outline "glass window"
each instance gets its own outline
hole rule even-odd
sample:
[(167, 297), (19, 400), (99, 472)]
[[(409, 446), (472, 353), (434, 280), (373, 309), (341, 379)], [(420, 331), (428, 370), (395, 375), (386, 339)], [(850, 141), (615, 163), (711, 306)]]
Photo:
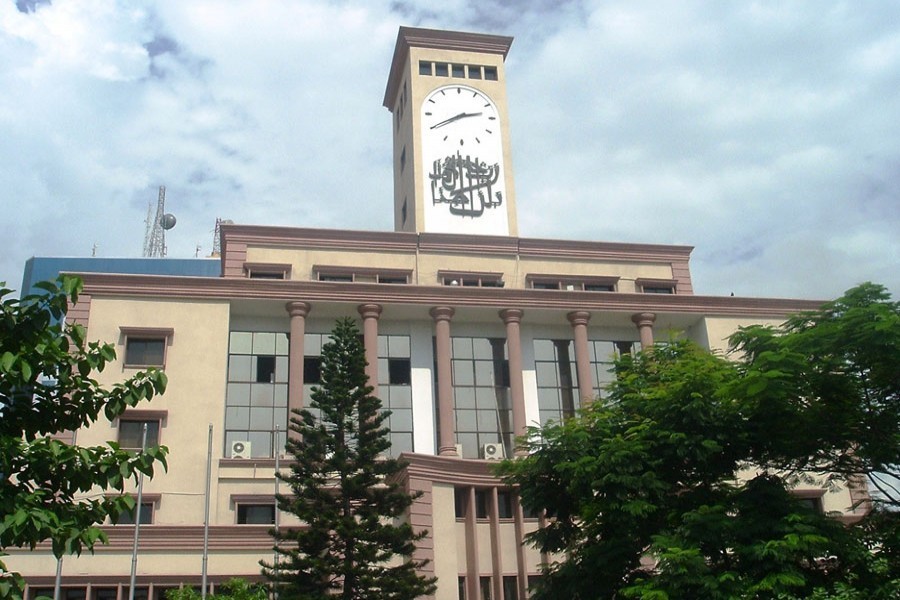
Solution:
[(511, 408), (509, 396), (509, 368), (506, 353), (506, 341), (501, 338), (478, 338), (456, 337), (451, 339), (453, 379), (455, 403), (457, 443), (462, 444), (465, 457), (478, 457), (485, 443), (503, 443), (507, 455), (511, 455), (513, 440), (511, 421)]
[(503, 586), (503, 600), (518, 600), (518, 582), (517, 577), (513, 575), (514, 576), (503, 576), (502, 580)]
[(304, 356), (304, 375), (303, 379), (305, 384), (319, 384), (321, 381), (321, 357), (317, 356)]
[(266, 524), (264, 525), (274, 524), (275, 520), (275, 504), (239, 504), (237, 507), (237, 524)]
[(266, 355), (255, 356), (256, 360), (256, 374), (255, 381), (258, 383), (274, 383), (275, 377), (275, 356)]
[(387, 452), (392, 456), (398, 456), (401, 452), (413, 450), (413, 409), (412, 404), (410, 347), (409, 337), (405, 335), (382, 335), (378, 336), (379, 387), (378, 392), (383, 408), (392, 412), (387, 423), (390, 430), (391, 447)]
[(584, 291), (607, 292), (615, 292), (615, 286), (611, 284), (604, 284), (588, 283), (584, 283)]
[(492, 66), (484, 66), (484, 78), (487, 80), (491, 80), (495, 81), (498, 80), (498, 75), (497, 68)]
[(642, 286), (642, 292), (650, 294), (674, 294), (674, 288), (670, 286)]
[(542, 426), (551, 420), (558, 421), (573, 415), (580, 406), (577, 387), (574, 345), (571, 340), (535, 340), (535, 370), (541, 421)]
[(468, 77), (471, 79), (481, 79), (482, 77), (481, 67), (474, 65), (468, 65)]
[(432, 63), (429, 61), (419, 61), (419, 74), (428, 76), (432, 75)]
[[(250, 442), (251, 457), (272, 457), (277, 448), (283, 448), (287, 424), (287, 413), (288, 359), (289, 347), (288, 334), (284, 332), (231, 332), (230, 337), (228, 383), (226, 388), (225, 437), (224, 456), (230, 457), (232, 442)], [(276, 425), (281, 429), (279, 440), (275, 440), (274, 429)]]
[(479, 579), (479, 583), (481, 598), (481, 600), (492, 600), (492, 577), (488, 576), (480, 576)]
[(468, 498), (469, 489), (464, 487), (455, 487), (454, 491), (455, 509), (455, 514), (456, 518), (461, 519), (465, 517)]
[[(152, 524), (153, 520), (153, 503), (142, 503), (140, 507), (140, 524)], [(124, 512), (119, 515), (119, 517), (114, 524), (121, 525), (134, 525), (135, 521), (135, 509), (130, 512)]]
[(147, 430), (146, 447), (153, 447), (159, 445), (159, 420), (155, 419), (149, 420), (134, 420), (120, 417), (119, 424), (119, 437), (118, 442), (122, 449), (142, 449), (143, 425), (147, 424)]
[(452, 77), (457, 78), (465, 78), (465, 66), (461, 64), (452, 64)]
[(488, 498), (489, 490), (475, 490), (475, 502), (476, 518), (480, 519), (484, 519), (488, 518)]
[(514, 517), (513, 510), (513, 497), (510, 491), (498, 491), (497, 497), (499, 518), (504, 519), (509, 519)]
[(449, 74), (449, 65), (446, 63), (435, 63), (435, 75), (440, 76), (447, 77)]
[(129, 366), (156, 366), (160, 367), (164, 366), (166, 338), (152, 338), (128, 337), (126, 341), (125, 358), (125, 364)]
[(100, 588), (92, 586), (92, 592), (93, 600), (117, 600), (117, 596), (118, 596), (116, 588)]

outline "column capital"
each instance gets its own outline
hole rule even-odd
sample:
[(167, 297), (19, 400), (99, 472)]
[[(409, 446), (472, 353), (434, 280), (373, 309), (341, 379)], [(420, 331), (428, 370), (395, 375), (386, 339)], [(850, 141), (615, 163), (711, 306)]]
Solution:
[(293, 301), (286, 303), (285, 307), (290, 317), (306, 317), (311, 309), (311, 305), (309, 303), (301, 301)]
[(436, 321), (449, 321), (453, 317), (455, 313), (455, 309), (451, 307), (445, 306), (438, 306), (430, 309), (429, 313), (432, 318)]
[(648, 312), (643, 312), (639, 313), (632, 314), (631, 320), (639, 327), (646, 326), (652, 326), (656, 319), (656, 314)]
[(505, 324), (514, 323), (520, 323), (522, 318), (524, 314), (524, 310), (511, 308), (501, 310), (498, 314)]
[(567, 318), (571, 325), (587, 325), (591, 317), (591, 313), (587, 311), (573, 311), (566, 314)]
[(383, 309), (381, 305), (373, 303), (365, 303), (367, 304), (362, 304), (357, 307), (359, 313), (363, 319), (373, 318), (378, 319), (381, 314)]

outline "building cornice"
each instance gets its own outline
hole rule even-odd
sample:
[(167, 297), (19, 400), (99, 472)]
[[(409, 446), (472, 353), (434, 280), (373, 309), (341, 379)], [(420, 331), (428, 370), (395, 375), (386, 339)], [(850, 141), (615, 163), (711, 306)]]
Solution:
[(81, 273), (85, 293), (93, 297), (167, 298), (224, 301), (236, 299), (345, 303), (357, 305), (360, 301), (384, 304), (467, 307), (541, 309), (568, 311), (579, 310), (632, 313), (648, 312), (718, 316), (782, 318), (794, 313), (818, 309), (824, 301), (813, 300), (650, 294), (497, 288), (382, 284), (228, 278), (182, 277), (118, 274)]
[(406, 470), (406, 476), (411, 479), (425, 479), (434, 482), (458, 485), (470, 485), (476, 487), (489, 487), (496, 486), (500, 480), (494, 473), (494, 469), (498, 463), (494, 461), (461, 458), (410, 453), (402, 453), (400, 459), (407, 463)]
[(222, 224), (221, 229), (222, 260), (227, 257), (229, 244), (282, 249), (313, 249), (377, 251), (405, 253), (425, 252), (480, 255), (517, 256), (544, 259), (604, 260), (626, 262), (660, 262), (687, 261), (694, 247), (689, 246), (550, 239), (440, 233), (424, 233), (322, 229), (251, 225)]

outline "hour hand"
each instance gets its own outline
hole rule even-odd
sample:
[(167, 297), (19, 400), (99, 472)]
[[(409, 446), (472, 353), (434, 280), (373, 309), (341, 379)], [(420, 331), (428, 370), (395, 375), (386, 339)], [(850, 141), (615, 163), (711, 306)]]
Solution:
[(473, 113), (469, 113), (463, 112), (442, 121), (431, 126), (430, 129), (435, 129), (446, 125), (456, 121), (463, 118), (482, 115), (482, 112)]

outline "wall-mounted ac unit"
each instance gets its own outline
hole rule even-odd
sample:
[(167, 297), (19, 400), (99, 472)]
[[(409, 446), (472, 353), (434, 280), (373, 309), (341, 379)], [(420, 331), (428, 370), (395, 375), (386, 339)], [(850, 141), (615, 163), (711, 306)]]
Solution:
[(504, 448), (502, 444), (498, 443), (487, 443), (483, 445), (482, 453), (485, 460), (500, 460), (504, 458)]
[(458, 457), (461, 458), (463, 457), (463, 445), (461, 444), (455, 444), (455, 446), (456, 452)]
[(230, 458), (238, 458), (247, 459), (251, 458), (251, 441), (242, 441), (238, 440), (231, 443)]

